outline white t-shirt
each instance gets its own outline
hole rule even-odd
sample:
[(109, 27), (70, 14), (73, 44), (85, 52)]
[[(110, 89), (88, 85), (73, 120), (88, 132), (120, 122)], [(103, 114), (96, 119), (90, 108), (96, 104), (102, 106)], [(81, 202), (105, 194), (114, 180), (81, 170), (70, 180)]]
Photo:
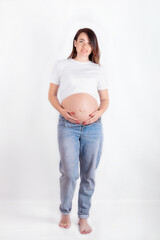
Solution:
[(98, 90), (107, 89), (108, 87), (108, 81), (107, 81), (105, 72), (103, 67), (98, 64), (91, 62), (93, 61), (84, 62), (80, 62), (76, 60), (70, 58), (68, 59), (61, 59), (56, 61), (53, 67), (50, 77), (49, 82), (59, 85), (58, 92), (58, 96), (60, 103), (67, 97), (73, 94), (78, 93), (87, 93), (94, 97), (97, 101), (99, 104), (99, 97)]

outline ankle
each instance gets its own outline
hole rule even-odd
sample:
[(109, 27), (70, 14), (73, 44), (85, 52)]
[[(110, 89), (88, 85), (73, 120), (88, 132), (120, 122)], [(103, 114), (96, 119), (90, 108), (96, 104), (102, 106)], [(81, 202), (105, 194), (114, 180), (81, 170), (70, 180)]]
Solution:
[(69, 217), (71, 215), (67, 214), (61, 214), (62, 217)]
[(79, 221), (87, 221), (87, 219), (85, 218), (79, 218)]

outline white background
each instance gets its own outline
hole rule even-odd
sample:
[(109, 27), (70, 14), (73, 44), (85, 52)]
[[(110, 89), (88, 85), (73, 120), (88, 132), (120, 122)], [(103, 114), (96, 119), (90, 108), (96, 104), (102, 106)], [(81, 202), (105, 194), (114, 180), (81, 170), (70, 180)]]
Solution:
[[(93, 205), (97, 201), (155, 201), (159, 207), (160, 195), (160, 95), (160, 46), (160, 2), (155, 0), (150, 1), (140, 0), (131, 1), (127, 0), (85, 1), (61, 0), (57, 1), (49, 0), (18, 1), (14, 0), (0, 0), (0, 167), (0, 200), (4, 203), (8, 201), (48, 201), (57, 203), (58, 208), (60, 199), (59, 194), (59, 156), (57, 138), (57, 123), (59, 113), (52, 106), (48, 100), (49, 78), (54, 62), (59, 59), (68, 57), (72, 50), (73, 37), (80, 28), (89, 27), (96, 33), (101, 53), (100, 63), (105, 66), (109, 83), (109, 94), (110, 102), (107, 110), (102, 117), (104, 132), (104, 146), (102, 156), (96, 174), (96, 186), (93, 198)], [(77, 191), (73, 201), (77, 202)], [(77, 181), (77, 189), (79, 185)]]

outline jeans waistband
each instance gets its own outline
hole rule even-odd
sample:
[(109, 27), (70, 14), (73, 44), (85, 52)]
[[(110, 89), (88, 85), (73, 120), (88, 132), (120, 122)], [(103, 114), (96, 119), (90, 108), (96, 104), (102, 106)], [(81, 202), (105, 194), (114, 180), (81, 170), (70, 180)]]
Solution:
[(69, 126), (85, 126), (83, 127), (92, 126), (90, 125), (101, 123), (101, 117), (96, 121), (92, 123), (86, 125), (82, 124), (72, 123), (67, 120), (60, 114), (59, 115), (59, 121), (61, 119)]

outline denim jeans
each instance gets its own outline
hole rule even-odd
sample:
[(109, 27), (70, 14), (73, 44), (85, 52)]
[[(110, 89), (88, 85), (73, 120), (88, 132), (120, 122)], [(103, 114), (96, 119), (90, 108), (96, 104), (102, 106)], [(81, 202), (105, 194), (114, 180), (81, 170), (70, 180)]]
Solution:
[(95, 122), (87, 125), (72, 123), (68, 121), (60, 114), (59, 117), (57, 129), (58, 137), (58, 142), (60, 157), (59, 168), (61, 175), (59, 179), (60, 183), (60, 198), (61, 202), (59, 208), (60, 212), (65, 215), (69, 214), (72, 208), (72, 201), (76, 185), (76, 181), (79, 177), (79, 165), (80, 167), (80, 183), (78, 197), (78, 211), (77, 213), (79, 218), (89, 218), (89, 210), (91, 206), (91, 199), (94, 191), (95, 185), (95, 171), (98, 166), (100, 159), (102, 151), (103, 139), (103, 128), (101, 120), (101, 117)]

